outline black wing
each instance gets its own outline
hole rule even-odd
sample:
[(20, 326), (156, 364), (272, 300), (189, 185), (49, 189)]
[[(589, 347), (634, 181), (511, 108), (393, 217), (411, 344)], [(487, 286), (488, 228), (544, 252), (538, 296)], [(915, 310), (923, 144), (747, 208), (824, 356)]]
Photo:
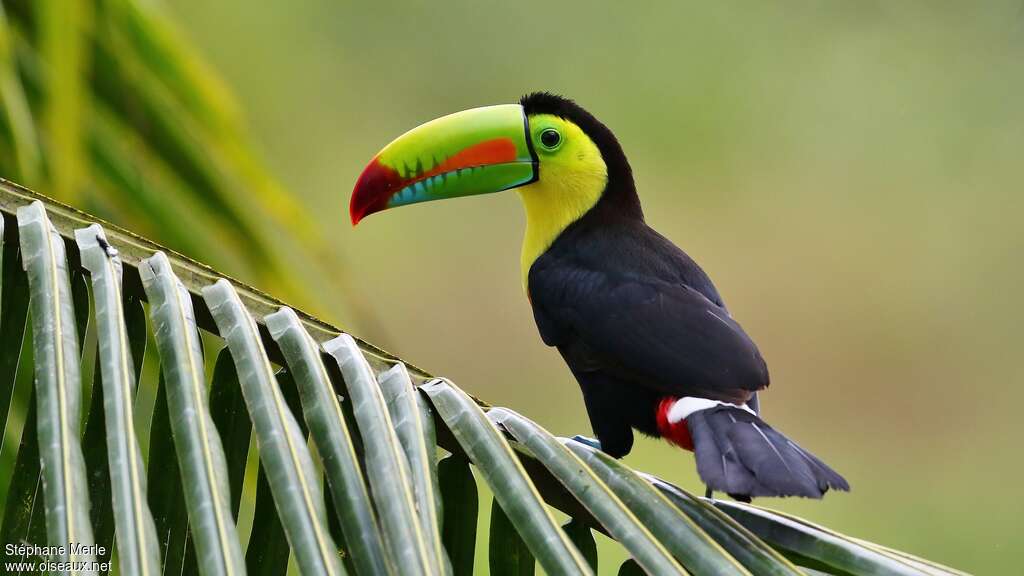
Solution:
[(541, 335), (547, 344), (566, 349), (587, 350), (587, 363), (595, 363), (636, 383), (675, 396), (696, 395), (727, 400), (745, 399), (752, 392), (768, 385), (767, 368), (756, 346), (725, 309), (686, 284), (616, 271), (614, 267), (587, 265), (575, 259), (541, 257), (531, 269), (529, 280), (530, 298)]

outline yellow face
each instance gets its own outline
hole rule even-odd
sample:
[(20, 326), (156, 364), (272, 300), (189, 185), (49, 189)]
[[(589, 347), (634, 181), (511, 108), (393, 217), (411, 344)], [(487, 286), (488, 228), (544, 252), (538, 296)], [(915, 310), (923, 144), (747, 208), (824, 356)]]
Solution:
[(547, 250), (561, 232), (593, 207), (601, 197), (607, 182), (607, 167), (596, 145), (579, 127), (569, 121), (553, 115), (540, 114), (528, 117), (532, 144), (539, 160), (539, 176), (537, 181), (517, 189), (523, 201), (527, 220), (521, 259), (523, 286), (527, 288), (528, 272), (534, 261)]

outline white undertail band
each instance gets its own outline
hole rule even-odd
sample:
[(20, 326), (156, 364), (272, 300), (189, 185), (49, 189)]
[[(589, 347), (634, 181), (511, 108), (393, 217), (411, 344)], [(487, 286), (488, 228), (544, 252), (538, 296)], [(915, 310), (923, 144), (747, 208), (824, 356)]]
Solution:
[(696, 397), (684, 397), (677, 400), (670, 409), (667, 415), (668, 422), (674, 424), (681, 422), (696, 412), (709, 409), (718, 406), (727, 406), (737, 408), (748, 412), (756, 416), (755, 412), (745, 404), (741, 405), (711, 399)]

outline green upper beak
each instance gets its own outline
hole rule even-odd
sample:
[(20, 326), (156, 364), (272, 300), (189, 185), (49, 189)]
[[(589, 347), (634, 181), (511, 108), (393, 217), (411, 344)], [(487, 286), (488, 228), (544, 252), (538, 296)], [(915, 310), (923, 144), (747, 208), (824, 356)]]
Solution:
[(442, 117), (419, 126), (396, 139), (379, 152), (363, 171), (354, 188), (350, 203), (350, 213), (353, 225), (369, 214), (397, 206), (433, 200), (497, 192), (531, 183), (538, 178), (538, 163), (529, 136), (529, 127), (522, 105), (510, 104), (471, 109)]

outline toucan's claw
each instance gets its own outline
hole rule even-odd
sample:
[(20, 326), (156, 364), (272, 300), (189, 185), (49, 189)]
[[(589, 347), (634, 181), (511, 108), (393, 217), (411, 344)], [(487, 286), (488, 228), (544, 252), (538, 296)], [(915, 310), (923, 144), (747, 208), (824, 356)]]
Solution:
[(603, 451), (602, 446), (599, 440), (592, 438), (580, 435), (576, 435), (571, 438), (575, 441), (586, 445), (599, 451)]

